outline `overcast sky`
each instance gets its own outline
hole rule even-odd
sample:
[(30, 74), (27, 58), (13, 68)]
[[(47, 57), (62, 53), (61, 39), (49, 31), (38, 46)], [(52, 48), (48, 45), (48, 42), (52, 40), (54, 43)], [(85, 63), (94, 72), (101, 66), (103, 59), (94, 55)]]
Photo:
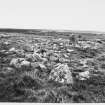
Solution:
[(0, 0), (0, 28), (24, 28), (43, 29), (56, 29), (73, 30), (82, 30), (101, 31), (105, 31), (105, 0)]

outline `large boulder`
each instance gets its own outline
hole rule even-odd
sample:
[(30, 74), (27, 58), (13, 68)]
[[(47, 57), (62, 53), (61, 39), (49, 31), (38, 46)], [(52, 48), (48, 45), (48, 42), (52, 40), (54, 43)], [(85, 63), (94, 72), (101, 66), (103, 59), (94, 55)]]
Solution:
[(67, 84), (73, 84), (73, 81), (72, 74), (67, 64), (58, 64), (60, 65), (56, 65), (58, 66), (54, 68), (51, 72), (49, 78), (50, 79), (60, 83)]

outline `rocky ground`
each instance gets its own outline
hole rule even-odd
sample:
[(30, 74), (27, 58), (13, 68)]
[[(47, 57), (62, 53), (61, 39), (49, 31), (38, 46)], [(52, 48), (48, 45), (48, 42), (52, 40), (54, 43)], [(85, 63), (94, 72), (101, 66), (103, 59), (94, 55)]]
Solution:
[(95, 38), (89, 38), (91, 39), (84, 38), (80, 35), (76, 35), (70, 34), (65, 38), (59, 35), (59, 37), (53, 36), (52, 34), (48, 36), (35, 35), (18, 33), (5, 33), (1, 32), (0, 35), (0, 101), (3, 102), (25, 102), (48, 103), (81, 103), (83, 102), (88, 103), (105, 102), (105, 40), (102, 38), (97, 37)]

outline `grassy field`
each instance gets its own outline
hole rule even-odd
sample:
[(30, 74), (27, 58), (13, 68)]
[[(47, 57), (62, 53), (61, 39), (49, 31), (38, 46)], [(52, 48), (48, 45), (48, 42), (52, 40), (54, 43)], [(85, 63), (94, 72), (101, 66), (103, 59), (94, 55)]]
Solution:
[(16, 29), (0, 29), (0, 102), (24, 102), (47, 103), (105, 103), (105, 34), (98, 32), (90, 32), (68, 31), (40, 30), (38, 29), (34, 30)]

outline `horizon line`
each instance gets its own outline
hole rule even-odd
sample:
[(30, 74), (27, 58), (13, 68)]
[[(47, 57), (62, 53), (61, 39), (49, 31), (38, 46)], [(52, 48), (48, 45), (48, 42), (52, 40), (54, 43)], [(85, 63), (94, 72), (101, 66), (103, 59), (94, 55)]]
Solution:
[(34, 30), (32, 31), (36, 30), (45, 31), (47, 32), (50, 31), (63, 32), (72, 32), (76, 33), (74, 32), (83, 33), (94, 33), (99, 34), (97, 33), (101, 34), (105, 34), (105, 31), (100, 31), (86, 30), (77, 30), (71, 29), (73, 30), (65, 29), (48, 29), (44, 28), (46, 29), (42, 28), (34, 28), (36, 29), (32, 28), (15, 28), (9, 27), (11, 28), (0, 28), (0, 30)]

